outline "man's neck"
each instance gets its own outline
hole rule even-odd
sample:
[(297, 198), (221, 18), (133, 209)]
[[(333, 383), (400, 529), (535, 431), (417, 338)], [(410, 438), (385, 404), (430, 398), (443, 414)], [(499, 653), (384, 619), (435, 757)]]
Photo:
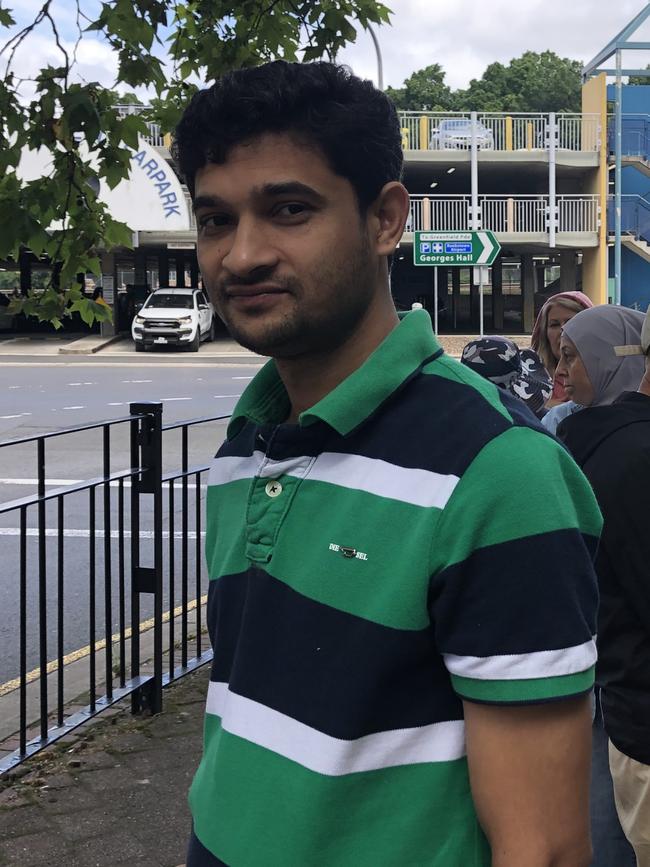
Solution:
[(317, 403), (360, 367), (396, 326), (399, 321), (395, 310), (390, 301), (370, 318), (365, 318), (345, 343), (333, 350), (306, 355), (293, 359), (276, 359), (277, 369), (287, 391), (291, 404), (291, 412), (286, 422), (297, 423), (300, 414)]

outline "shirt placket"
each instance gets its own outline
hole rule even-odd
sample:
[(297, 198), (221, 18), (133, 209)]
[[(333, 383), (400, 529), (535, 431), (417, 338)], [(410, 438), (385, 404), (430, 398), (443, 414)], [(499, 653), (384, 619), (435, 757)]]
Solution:
[(256, 450), (263, 451), (264, 455), (258, 473), (254, 478), (249, 491), (246, 520), (246, 558), (253, 562), (267, 563), (272, 559), (274, 546), (283, 522), (302, 480), (307, 474), (315, 458), (308, 455), (282, 459), (279, 455), (281, 443), (285, 447), (288, 441), (300, 442), (300, 429), (296, 426), (283, 426), (265, 427), (256, 434)]

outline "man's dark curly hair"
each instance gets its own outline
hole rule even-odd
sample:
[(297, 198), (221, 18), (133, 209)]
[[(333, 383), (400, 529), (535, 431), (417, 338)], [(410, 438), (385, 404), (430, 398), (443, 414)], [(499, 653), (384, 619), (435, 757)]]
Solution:
[(400, 127), (395, 108), (389, 98), (370, 83), (356, 77), (346, 67), (324, 62), (300, 64), (276, 61), (253, 68), (246, 68), (228, 73), (210, 87), (200, 91), (192, 98), (176, 129), (172, 154), (193, 197), (196, 172), (208, 163), (224, 163), (233, 147), (268, 133), (288, 133), (307, 146), (318, 148), (334, 173), (348, 180), (356, 191), (360, 209), (364, 213), (386, 183), (401, 179), (403, 159)]

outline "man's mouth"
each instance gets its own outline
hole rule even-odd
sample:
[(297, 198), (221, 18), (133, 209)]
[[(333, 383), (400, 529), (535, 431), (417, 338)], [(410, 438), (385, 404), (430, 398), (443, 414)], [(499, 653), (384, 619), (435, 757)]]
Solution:
[(260, 296), (287, 293), (287, 290), (283, 287), (271, 284), (257, 284), (248, 286), (238, 286), (227, 289), (225, 293), (228, 298), (251, 298)]
[(282, 304), (284, 299), (290, 294), (285, 288), (272, 284), (258, 284), (254, 285), (232, 287), (225, 292), (225, 300), (234, 310), (245, 311), (255, 315), (271, 310), (277, 306)]

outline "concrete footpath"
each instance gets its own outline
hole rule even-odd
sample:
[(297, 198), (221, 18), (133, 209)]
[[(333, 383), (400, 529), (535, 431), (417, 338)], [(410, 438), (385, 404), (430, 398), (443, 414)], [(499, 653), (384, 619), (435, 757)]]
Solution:
[(140, 867), (176, 867), (183, 864), (190, 823), (186, 794), (200, 757), (205, 703), (210, 665), (206, 665), (164, 690), (164, 712), (155, 716), (132, 716), (127, 699), (26, 762), (0, 780), (0, 865), (6, 867), (118, 867), (125, 864)]
[(184, 347), (166, 346), (154, 352), (136, 353), (134, 344), (131, 338), (125, 335), (103, 337), (97, 334), (31, 334), (9, 335), (0, 335), (0, 357), (58, 357), (60, 361), (73, 362), (84, 358), (99, 356), (114, 360), (130, 357), (138, 361), (162, 361), (172, 358), (182, 358), (189, 363), (195, 362), (201, 359), (214, 361), (247, 360), (262, 362), (266, 360), (242, 347), (228, 337), (221, 337), (214, 341), (202, 343), (198, 352), (189, 354)]
[[(151, 362), (182, 358), (188, 363), (210, 360), (215, 363), (240, 362), (263, 363), (266, 359), (243, 348), (231, 339), (224, 337), (210, 343), (203, 343), (198, 353), (190, 353), (175, 347), (165, 347), (163, 351), (136, 354), (133, 342), (130, 337), (124, 335), (108, 337), (92, 335), (35, 335), (5, 336), (0, 338), (0, 357), (12, 356), (18, 358), (25, 356), (58, 356), (61, 361), (72, 361), (87, 357), (101, 356), (102, 359), (116, 361), (132, 357), (132, 361)], [(463, 346), (478, 335), (441, 335), (437, 338), (447, 353), (459, 358)], [(530, 346), (530, 335), (507, 335), (522, 349)]]

